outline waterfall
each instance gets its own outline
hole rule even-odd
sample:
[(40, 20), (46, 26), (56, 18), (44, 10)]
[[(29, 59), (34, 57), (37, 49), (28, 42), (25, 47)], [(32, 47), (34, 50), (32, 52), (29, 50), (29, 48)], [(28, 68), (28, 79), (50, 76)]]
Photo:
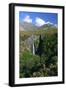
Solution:
[(35, 47), (33, 42), (33, 55), (35, 55)]
[(34, 40), (34, 36), (32, 34), (32, 51), (33, 55), (35, 55), (35, 51)]

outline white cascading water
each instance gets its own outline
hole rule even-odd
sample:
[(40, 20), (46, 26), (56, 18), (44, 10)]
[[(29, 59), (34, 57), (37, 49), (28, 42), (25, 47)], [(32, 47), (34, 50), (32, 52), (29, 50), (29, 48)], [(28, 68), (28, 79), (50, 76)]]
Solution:
[(33, 55), (35, 55), (35, 47), (33, 42)]
[(35, 51), (34, 40), (34, 36), (32, 34), (32, 43), (33, 41), (32, 47), (32, 51), (33, 55), (35, 55)]

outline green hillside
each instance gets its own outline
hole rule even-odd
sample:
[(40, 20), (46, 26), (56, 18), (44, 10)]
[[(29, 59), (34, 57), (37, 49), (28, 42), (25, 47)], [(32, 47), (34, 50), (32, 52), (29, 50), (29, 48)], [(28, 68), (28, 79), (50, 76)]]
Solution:
[[(19, 36), (20, 42), (19, 46), (20, 50), (19, 54), (20, 62), (20, 72), (19, 74), (20, 78), (35, 77), (42, 77), (57, 76), (58, 74), (58, 62), (57, 58), (58, 60), (57, 51), (57, 28), (53, 27), (54, 28), (48, 27), (50, 28), (46, 29), (43, 27), (39, 29), (31, 30), (31, 31), (26, 29), (25, 31), (23, 28), (23, 32), (21, 29), (19, 33), (20, 38)], [(33, 48), (34, 50), (35, 53), (33, 53)]]
[(31, 36), (32, 35), (49, 35), (55, 33), (57, 33), (57, 29), (56, 28), (51, 30), (50, 29), (48, 30), (42, 30), (30, 31), (20, 31), (20, 36), (24, 39), (25, 39)]

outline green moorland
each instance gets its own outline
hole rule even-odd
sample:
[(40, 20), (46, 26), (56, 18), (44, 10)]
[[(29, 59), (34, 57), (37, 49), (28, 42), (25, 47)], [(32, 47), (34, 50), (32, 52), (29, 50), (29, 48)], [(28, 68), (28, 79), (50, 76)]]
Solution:
[[(20, 61), (20, 70), (19, 74), (20, 78), (35, 77), (44, 77), (57, 76), (58, 74), (58, 64), (57, 49), (57, 29), (52, 29), (54, 30), (44, 30), (30, 31), (26, 32), (28, 31), (20, 31), (20, 55), (19, 53)], [(31, 38), (31, 35), (35, 35), (37, 39), (34, 41), (36, 48), (35, 52), (36, 51), (34, 55), (33, 54), (30, 49), (30, 48), (27, 43), (29, 41), (27, 40), (30, 36)]]
[(42, 30), (30, 31), (20, 31), (20, 37), (25, 40), (26, 39), (32, 35), (38, 35), (36, 36), (41, 35), (50, 35), (56, 33), (57, 33), (57, 29), (55, 28), (56, 29), (48, 30)]

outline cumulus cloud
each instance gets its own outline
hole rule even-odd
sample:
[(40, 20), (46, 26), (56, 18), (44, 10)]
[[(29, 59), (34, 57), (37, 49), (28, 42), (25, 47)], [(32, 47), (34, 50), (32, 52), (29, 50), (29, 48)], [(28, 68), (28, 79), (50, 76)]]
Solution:
[[(46, 21), (38, 17), (36, 17), (35, 21), (35, 25), (39, 27), (45, 24), (49, 24), (53, 25), (54, 24), (49, 21), (46, 22)], [(55, 26), (57, 26), (56, 24)]]
[(32, 23), (32, 20), (28, 14), (24, 19), (23, 21), (28, 23)]
[(48, 21), (47, 23), (46, 21), (46, 24), (50, 24), (52, 25), (54, 24)]
[(35, 25), (40, 27), (41, 26), (47, 23), (42, 19), (38, 17), (36, 17), (35, 24)]

